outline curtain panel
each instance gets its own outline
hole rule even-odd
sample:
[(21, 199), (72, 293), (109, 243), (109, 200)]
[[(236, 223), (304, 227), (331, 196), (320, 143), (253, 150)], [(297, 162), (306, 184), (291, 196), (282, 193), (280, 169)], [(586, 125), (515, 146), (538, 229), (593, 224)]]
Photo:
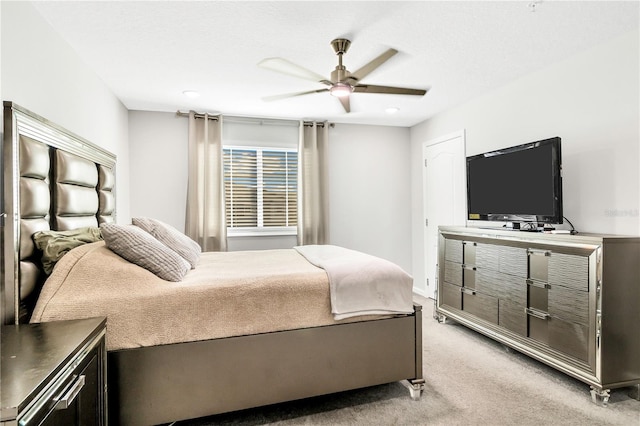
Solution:
[(188, 182), (185, 230), (188, 236), (200, 244), (203, 251), (227, 251), (227, 233), (225, 211), (224, 175), (223, 164), (222, 137), (222, 116), (197, 115), (192, 110), (189, 114), (188, 165)]
[(298, 152), (298, 184), (299, 188), (298, 197), (298, 228), (297, 233), (298, 245), (328, 244), (329, 229), (328, 182), (327, 156), (329, 123), (301, 122), (300, 129), (301, 133)]

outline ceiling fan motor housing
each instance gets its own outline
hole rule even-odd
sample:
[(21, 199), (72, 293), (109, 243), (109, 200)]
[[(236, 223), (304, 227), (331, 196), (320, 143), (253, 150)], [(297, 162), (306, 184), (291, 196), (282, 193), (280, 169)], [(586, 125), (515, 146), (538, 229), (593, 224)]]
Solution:
[(331, 43), (332, 46), (336, 54), (340, 55), (346, 53), (351, 43), (350, 40), (346, 39), (338, 38), (339, 39), (334, 39)]
[(335, 70), (331, 72), (331, 80), (334, 84), (342, 82), (343, 84), (351, 75), (351, 73), (345, 68), (347, 67), (342, 66), (338, 65)]

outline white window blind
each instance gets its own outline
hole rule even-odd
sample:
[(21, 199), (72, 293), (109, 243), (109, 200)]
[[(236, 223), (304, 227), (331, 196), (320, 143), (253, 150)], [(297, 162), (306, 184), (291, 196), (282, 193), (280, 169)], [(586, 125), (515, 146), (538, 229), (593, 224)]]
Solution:
[(286, 230), (295, 227), (297, 223), (297, 151), (289, 149), (265, 148), (242, 147), (224, 147), (223, 152), (227, 227), (231, 230), (236, 229), (262, 231)]

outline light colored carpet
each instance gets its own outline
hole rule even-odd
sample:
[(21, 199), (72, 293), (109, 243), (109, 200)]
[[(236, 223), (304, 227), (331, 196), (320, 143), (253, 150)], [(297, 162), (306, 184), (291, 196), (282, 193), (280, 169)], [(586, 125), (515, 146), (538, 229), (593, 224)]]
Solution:
[[(423, 355), (426, 386), (420, 401), (413, 401), (403, 384), (395, 383), (221, 415), (185, 422), (178, 422), (175, 426), (199, 426), (225, 424), (254, 425), (511, 425), (640, 425), (640, 402), (630, 397), (631, 388), (613, 389), (608, 407), (602, 407), (591, 402), (589, 386), (519, 353), (507, 350), (500, 344), (458, 324), (439, 324), (433, 317), (433, 300), (416, 296), (416, 302), (423, 304)], [(256, 389), (249, 392), (269, 391)]]

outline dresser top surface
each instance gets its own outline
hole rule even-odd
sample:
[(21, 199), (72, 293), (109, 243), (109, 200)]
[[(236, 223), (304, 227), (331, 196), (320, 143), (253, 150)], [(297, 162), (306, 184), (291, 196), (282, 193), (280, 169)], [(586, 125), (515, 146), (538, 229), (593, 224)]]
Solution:
[(605, 242), (610, 243), (620, 242), (637, 244), (640, 243), (640, 237), (636, 236), (612, 235), (588, 233), (581, 233), (573, 234), (559, 233), (555, 234), (543, 232), (531, 232), (501, 228), (489, 228), (454, 226), (439, 226), (439, 232), (471, 235), (479, 237), (495, 238), (516, 241), (527, 241), (536, 240), (547, 243), (558, 243), (599, 245)]
[(106, 322), (105, 318), (91, 318), (82, 320), (60, 321), (35, 324), (2, 325), (0, 331), (1, 340), (0, 347), (1, 356), (0, 377), (0, 420), (4, 420), (15, 415), (34, 397), (44, 389), (48, 384), (77, 354), (80, 349), (93, 340), (104, 330)]

